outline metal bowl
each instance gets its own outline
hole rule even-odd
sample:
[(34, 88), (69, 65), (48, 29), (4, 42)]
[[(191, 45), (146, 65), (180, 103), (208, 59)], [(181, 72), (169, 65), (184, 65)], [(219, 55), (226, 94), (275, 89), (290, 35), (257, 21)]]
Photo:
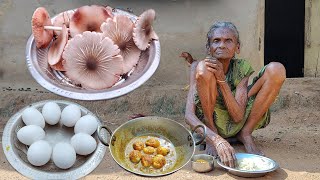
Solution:
[[(198, 155), (194, 155), (191, 160), (192, 162), (192, 169), (197, 172), (208, 172), (214, 169), (214, 157), (210, 155), (206, 154), (196, 154)], [(197, 161), (199, 160), (203, 160), (201, 162)]]
[[(87, 156), (83, 156), (77, 155), (76, 161), (74, 165), (70, 168), (65, 170), (56, 167), (52, 160), (43, 166), (37, 167), (30, 164), (27, 159), (27, 151), (28, 147), (20, 142), (17, 137), (17, 132), (25, 125), (22, 120), (21, 116), (25, 108), (29, 107), (33, 107), (37, 109), (41, 112), (41, 110), (45, 103), (50, 102), (56, 102), (62, 110), (66, 105), (74, 104), (80, 107), (81, 112), (82, 116), (88, 114), (92, 115), (96, 117), (94, 114), (85, 108), (77, 104), (65, 101), (57, 100), (49, 100), (47, 101), (43, 101), (32, 104), (22, 109), (10, 118), (5, 127), (3, 132), (2, 143), (4, 153), (6, 157), (9, 162), (18, 172), (27, 177), (31, 179), (78, 179), (88, 174), (96, 168), (103, 159), (106, 149), (106, 147), (99, 141), (97, 135), (97, 131), (92, 135), (95, 139), (97, 143), (97, 147), (95, 151)], [(51, 126), (47, 124), (44, 129), (46, 133), (45, 140), (49, 142), (52, 146), (59, 142), (69, 142), (71, 137), (74, 135), (74, 128), (70, 128), (66, 127), (59, 123), (57, 125)], [(100, 120), (96, 118), (99, 126), (101, 124)], [(105, 132), (103, 135), (106, 136)]]
[[(161, 117), (156, 117), (148, 116), (134, 119), (127, 122), (118, 127), (113, 133), (108, 127), (104, 126), (98, 127), (98, 133), (100, 141), (107, 146), (109, 146), (110, 152), (113, 158), (121, 167), (130, 172), (144, 176), (152, 176), (154, 177), (167, 175), (177, 171), (186, 165), (190, 160), (194, 154), (196, 145), (199, 145), (206, 138), (206, 130), (205, 126), (201, 125), (196, 126), (191, 132), (181, 124), (173, 120)], [(141, 169), (141, 163), (135, 164), (132, 163), (129, 158), (129, 154), (133, 149), (133, 143), (139, 141), (145, 142), (149, 137), (157, 138), (160, 142), (161, 146), (165, 146), (170, 149), (170, 153), (164, 158), (168, 161), (162, 168), (158, 169), (151, 168)], [(204, 134), (200, 140), (196, 142), (193, 136), (194, 133), (197, 128), (202, 128), (204, 133)], [(106, 139), (100, 136), (99, 132), (103, 132), (105, 128), (110, 134), (110, 139)]]
[(260, 177), (265, 175), (269, 172), (271, 172), (275, 170), (279, 167), (278, 163), (271, 159), (263, 156), (253, 154), (243, 153), (236, 153), (236, 157), (238, 161), (239, 160), (245, 158), (262, 158), (260, 159), (270, 164), (270, 167), (268, 169), (262, 170), (251, 171), (241, 170), (234, 168), (229, 167), (225, 165), (218, 159), (217, 162), (219, 165), (227, 170), (232, 174), (242, 177)]
[[(157, 68), (159, 64), (160, 60), (160, 42), (155, 40), (151, 42), (151, 44), (149, 48), (141, 53), (140, 58), (136, 67), (131, 70), (127, 78), (123, 79), (114, 85), (113, 87), (101, 90), (86, 89), (78, 86), (62, 73), (54, 70), (49, 67), (47, 62), (48, 48), (40, 49), (36, 48), (36, 44), (33, 35), (31, 35), (28, 40), (26, 47), (26, 63), (29, 70), (34, 79), (42, 86), (48, 90), (56, 94), (66, 97), (74, 99), (85, 100), (96, 100), (109, 99), (121, 96), (130, 92), (134, 90), (140, 86), (144, 83), (153, 75)], [(115, 14), (123, 14), (128, 16), (133, 22), (138, 18), (133, 14), (117, 9), (112, 12)], [(52, 20), (53, 21), (55, 17), (53, 17)]]

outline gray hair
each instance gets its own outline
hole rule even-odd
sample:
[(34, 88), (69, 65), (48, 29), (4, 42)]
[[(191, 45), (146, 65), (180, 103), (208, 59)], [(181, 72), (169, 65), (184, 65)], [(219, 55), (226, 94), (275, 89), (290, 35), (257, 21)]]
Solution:
[(213, 36), (214, 33), (216, 29), (223, 28), (227, 28), (231, 30), (231, 32), (232, 30), (234, 34), (236, 38), (236, 39), (240, 46), (240, 42), (239, 33), (236, 27), (232, 22), (227, 22), (223, 21), (221, 22), (215, 22), (210, 28), (207, 34), (207, 41), (206, 46), (208, 53), (210, 50), (210, 40)]

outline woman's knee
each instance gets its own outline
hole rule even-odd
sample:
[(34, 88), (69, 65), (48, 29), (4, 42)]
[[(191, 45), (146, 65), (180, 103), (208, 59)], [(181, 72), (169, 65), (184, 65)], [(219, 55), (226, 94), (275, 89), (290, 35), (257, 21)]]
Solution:
[(286, 72), (285, 68), (281, 63), (277, 62), (270, 62), (267, 66), (265, 71), (268, 75), (273, 81), (278, 82), (282, 84), (286, 78)]
[(202, 80), (209, 80), (207, 81), (211, 80), (209, 81), (215, 80), (215, 76), (209, 71), (208, 71), (204, 61), (202, 61), (198, 63), (196, 70), (196, 79), (197, 81)]

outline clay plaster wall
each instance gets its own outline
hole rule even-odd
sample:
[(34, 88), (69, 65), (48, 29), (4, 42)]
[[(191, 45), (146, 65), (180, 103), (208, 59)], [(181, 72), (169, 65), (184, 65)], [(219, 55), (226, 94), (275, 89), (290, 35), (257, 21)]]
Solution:
[(320, 58), (320, 0), (306, 0), (305, 26), (305, 58), (304, 71), (304, 75), (310, 77), (319, 77), (320, 75), (320, 66), (319, 62)]

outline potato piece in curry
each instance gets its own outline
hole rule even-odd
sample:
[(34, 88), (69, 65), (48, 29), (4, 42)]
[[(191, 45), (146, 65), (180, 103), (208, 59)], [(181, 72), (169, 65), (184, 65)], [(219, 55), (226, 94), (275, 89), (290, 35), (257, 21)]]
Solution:
[(134, 150), (130, 152), (129, 157), (131, 162), (135, 163), (139, 163), (141, 159), (142, 155), (140, 151), (136, 150)]
[(159, 169), (163, 167), (166, 163), (166, 160), (164, 156), (159, 154), (155, 156), (154, 156), (152, 160), (152, 166), (157, 169)]
[(136, 150), (141, 151), (144, 147), (144, 143), (142, 141), (138, 141), (133, 144), (133, 149)]
[(166, 156), (168, 153), (169, 155), (170, 149), (162, 146), (159, 146), (157, 149), (157, 154), (162, 154), (160, 155)]
[(151, 138), (147, 140), (146, 143), (147, 146), (151, 146), (155, 148), (159, 147), (160, 146), (160, 142), (156, 139), (155, 138)]
[(143, 152), (146, 154), (153, 154), (155, 152), (155, 148), (150, 146), (146, 146), (148, 147), (143, 148)]
[(151, 166), (153, 161), (152, 162), (153, 157), (150, 155), (149, 155), (145, 154), (147, 155), (142, 155), (141, 162), (142, 166), (146, 167), (150, 167)]

